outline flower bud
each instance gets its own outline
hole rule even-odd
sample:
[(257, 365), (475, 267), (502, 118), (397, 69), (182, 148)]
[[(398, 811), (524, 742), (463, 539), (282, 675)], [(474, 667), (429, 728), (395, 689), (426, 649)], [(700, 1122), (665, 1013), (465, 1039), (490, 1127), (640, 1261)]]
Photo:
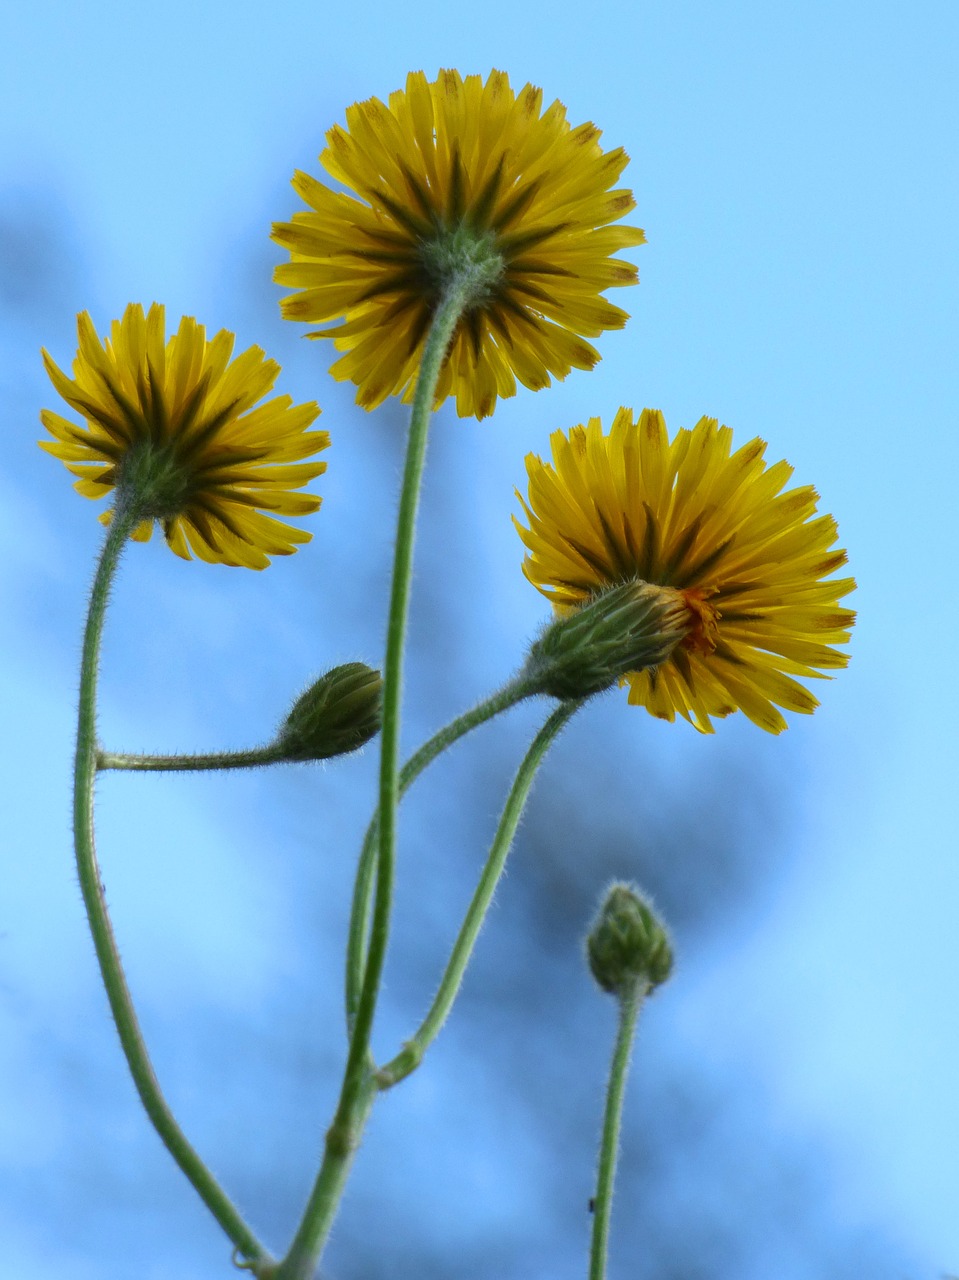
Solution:
[(628, 883), (613, 883), (608, 890), (604, 902), (587, 938), (586, 945), (587, 956), (594, 978), (605, 991), (622, 996), (637, 983), (643, 984), (649, 993), (666, 980), (672, 969), (673, 957), (668, 935), (647, 901)]
[(382, 681), (380, 673), (359, 662), (351, 662), (333, 668), (322, 676), (298, 698), (277, 735), (276, 744), (284, 759), (295, 761), (324, 759), (354, 751), (374, 737), (381, 727)]
[(561, 699), (584, 698), (608, 689), (626, 674), (661, 664), (691, 629), (694, 622), (684, 594), (675, 589), (635, 580), (605, 590), (571, 613), (552, 622), (531, 647), (523, 675), (537, 685), (539, 691)]

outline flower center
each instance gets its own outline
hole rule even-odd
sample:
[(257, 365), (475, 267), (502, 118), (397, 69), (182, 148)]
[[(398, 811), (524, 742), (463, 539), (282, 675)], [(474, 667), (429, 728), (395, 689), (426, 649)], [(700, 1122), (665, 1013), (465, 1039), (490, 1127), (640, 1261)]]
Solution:
[(468, 287), (467, 308), (471, 309), (481, 305), (492, 297), (505, 267), (505, 260), (498, 248), (495, 233), (477, 229), (461, 222), (452, 227), (438, 227), (435, 236), (420, 241), (418, 248), (420, 263), (431, 290), (436, 296), (443, 294), (452, 282), (466, 280)]
[(167, 518), (181, 513), (189, 498), (193, 476), (188, 466), (184, 466), (175, 449), (168, 445), (158, 445), (150, 440), (133, 447), (122, 461), (117, 486), (126, 493), (144, 518)]
[(719, 622), (721, 615), (718, 609), (708, 602), (707, 597), (717, 594), (718, 588), (692, 588), (679, 592), (693, 617), (692, 627), (681, 643), (684, 648), (707, 656), (715, 650), (719, 639)]

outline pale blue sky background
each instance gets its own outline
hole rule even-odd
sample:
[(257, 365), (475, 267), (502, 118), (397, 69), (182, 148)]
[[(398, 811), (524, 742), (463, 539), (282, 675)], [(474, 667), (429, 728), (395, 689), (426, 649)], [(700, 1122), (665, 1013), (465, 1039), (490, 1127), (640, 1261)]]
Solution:
[[(352, 101), (401, 86), (409, 69), (506, 70), (517, 88), (530, 79), (631, 154), (627, 173), (650, 244), (636, 252), (642, 284), (613, 296), (634, 318), (601, 341), (602, 365), (538, 395), (522, 393), (482, 423), (438, 417), (422, 536), (435, 550), (417, 583), (420, 606), (450, 600), (463, 626), (454, 657), (424, 625), (409, 687), (414, 701), (434, 667), (437, 709), (408, 719), (410, 744), (507, 676), (545, 611), (522, 577), (509, 515), (527, 450), (544, 451), (549, 432), (624, 405), (661, 407), (673, 429), (710, 413), (790, 460), (836, 516), (859, 586), (851, 668), (821, 690), (823, 709), (778, 740), (730, 722), (712, 739), (657, 724), (613, 698), (588, 711), (560, 746), (558, 760), (608, 756), (608, 780), (582, 803), (623, 811), (666, 777), (689, 779), (698, 824), (709, 833), (708, 778), (738, 770), (738, 787), (788, 792), (788, 825), (770, 827), (770, 864), (788, 848), (781, 874), (720, 927), (697, 937), (650, 1016), (639, 1053), (643, 1080), (683, 1054), (758, 1088), (775, 1125), (823, 1144), (836, 1220), (882, 1224), (909, 1262), (908, 1280), (959, 1271), (958, 886), (954, 829), (956, 414), (958, 11), (954, 3), (741, 3), (401, 5), (39, 3), (7, 16), (0, 45), (1, 383), (8, 458), (0, 482), (5, 817), (0, 886), (0, 1222), (12, 1275), (102, 1277), (120, 1236), (139, 1277), (221, 1275), (222, 1245), (176, 1182), (132, 1101), (100, 999), (69, 858), (67, 781), (79, 626), (99, 525), (36, 445), (39, 407), (54, 402), (39, 365), (39, 344), (69, 364), (82, 307), (102, 329), (133, 299), (233, 329), (284, 362), (282, 390), (320, 401), (334, 444), (312, 545), (262, 576), (181, 564), (158, 545), (132, 550), (110, 623), (102, 716), (104, 735), (118, 747), (242, 744), (263, 733), (310, 674), (350, 657), (376, 662), (395, 461), (396, 410), (366, 417), (326, 374), (331, 355), (278, 320), (268, 225), (298, 207), (287, 181), (295, 166), (314, 170), (325, 131)], [(107, 780), (101, 791), (101, 853), (133, 982), (165, 1053), (161, 1074), (201, 1135), (208, 1096), (236, 1099), (236, 1164), (255, 1140), (258, 1160), (306, 1191), (311, 1139), (278, 1099), (259, 1132), (245, 1057), (228, 1041), (215, 1084), (176, 1034), (192, 1018), (263, 1013), (251, 1052), (269, 1066), (288, 1053), (281, 991), (309, 991), (309, 1033), (295, 1043), (329, 1103), (341, 1048), (324, 1029), (338, 1015), (339, 971), (299, 972), (285, 939), (292, 922), (335, 938), (342, 926), (351, 854), (368, 805), (372, 753), (355, 765), (275, 779)], [(454, 1048), (373, 1121), (371, 1167), (391, 1142), (428, 1146), (460, 1098)], [(518, 1151), (471, 1142), (471, 1202), (512, 1206), (558, 1156), (525, 1150), (516, 1122)], [(87, 1207), (87, 1233), (62, 1227), (76, 1191), (96, 1176), (107, 1190)], [(404, 1191), (385, 1176), (357, 1191), (356, 1214)], [(315, 841), (319, 802), (329, 874), (287, 853)], [(516, 760), (535, 716), (499, 729), (506, 758)], [(477, 805), (489, 821), (505, 782), (504, 764)], [(408, 1033), (386, 993), (384, 1042)], [(803, 1275), (772, 1247), (764, 1274)], [(438, 807), (455, 834), (455, 790)], [(501, 1106), (509, 1081), (483, 1078)], [(606, 1051), (606, 1024), (597, 1031), (597, 1077)], [(572, 1171), (592, 1154), (562, 1152)], [(536, 801), (550, 807), (548, 772)]]

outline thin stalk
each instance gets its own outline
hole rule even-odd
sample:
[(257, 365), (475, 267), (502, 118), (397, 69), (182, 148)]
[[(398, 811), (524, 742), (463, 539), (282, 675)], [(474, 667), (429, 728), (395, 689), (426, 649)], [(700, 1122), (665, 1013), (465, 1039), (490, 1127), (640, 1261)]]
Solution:
[[(346, 987), (347, 1030), (352, 1029), (363, 980), (377, 845), (378, 809), (367, 828), (357, 868), (347, 944)], [(517, 677), (491, 697), (456, 719), (435, 734), (404, 764), (399, 775), (399, 796), (403, 795), (416, 779), (442, 752), (467, 733), (537, 692), (536, 687)]]
[(458, 321), (475, 287), (475, 280), (465, 271), (453, 279), (439, 302), (428, 333), (414, 395), (397, 524), (384, 668), (383, 719), (380, 744), (379, 837), (375, 892), (368, 953), (337, 1109), (327, 1139), (323, 1160), (294, 1240), (276, 1272), (276, 1280), (306, 1280), (315, 1270), (329, 1234), (349, 1168), (371, 1105), (372, 1075), (370, 1040), (388, 940), (392, 903), (396, 837), (396, 813), (399, 794), (398, 758), (403, 657), (411, 582), (415, 527), (430, 419), (442, 365)]
[(633, 1043), (640, 1010), (648, 989), (647, 981), (639, 979), (619, 995), (619, 1022), (606, 1093), (604, 1121), (598, 1165), (590, 1255), (589, 1280), (606, 1280), (608, 1243), (613, 1190), (619, 1147), (623, 1101)]
[(99, 750), (96, 754), (96, 766), (99, 771), (115, 770), (161, 772), (170, 771), (204, 771), (237, 769), (263, 766), (284, 761), (286, 757), (276, 745), (233, 752), (167, 755), (120, 753)]
[(463, 276), (455, 278), (436, 311), (426, 343), (414, 398), (398, 517), (385, 656), (379, 790), (379, 843), (375, 896), (367, 961), (354, 1030), (352, 1059), (362, 1056), (369, 1041), (387, 945), (391, 907), (399, 792), (398, 761), (404, 646), (412, 572), (413, 545), (429, 423), (440, 371), (450, 342), (472, 288), (471, 280)]
[(562, 704), (552, 713), (534, 739), (521, 764), (506, 802), (486, 863), (455, 943), (432, 1005), (421, 1026), (399, 1053), (376, 1073), (376, 1082), (381, 1091), (390, 1088), (418, 1067), (426, 1051), (441, 1030), (454, 1002), (505, 864), (538, 767), (553, 741), (581, 704), (579, 700)]
[(256, 1267), (270, 1263), (270, 1258), (180, 1128), (162, 1094), (144, 1042), (126, 980), (108, 912), (96, 854), (94, 832), (94, 788), (96, 769), (96, 697), (101, 639), (110, 588), (126, 540), (139, 518), (135, 508), (118, 501), (96, 570), (83, 641), (75, 770), (74, 807), (75, 852), (80, 885), (104, 986), (126, 1060), (142, 1104), (163, 1143), (241, 1255)]

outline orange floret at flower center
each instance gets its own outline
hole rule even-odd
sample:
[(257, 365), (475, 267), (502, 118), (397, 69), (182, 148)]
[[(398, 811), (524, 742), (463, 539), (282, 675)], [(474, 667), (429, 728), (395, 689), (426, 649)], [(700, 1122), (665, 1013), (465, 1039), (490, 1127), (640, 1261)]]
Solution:
[(691, 629), (681, 642), (682, 646), (687, 650), (704, 655), (709, 655), (715, 651), (720, 637), (719, 622), (723, 614), (706, 598), (718, 594), (718, 588), (693, 588), (679, 591), (692, 617)]

